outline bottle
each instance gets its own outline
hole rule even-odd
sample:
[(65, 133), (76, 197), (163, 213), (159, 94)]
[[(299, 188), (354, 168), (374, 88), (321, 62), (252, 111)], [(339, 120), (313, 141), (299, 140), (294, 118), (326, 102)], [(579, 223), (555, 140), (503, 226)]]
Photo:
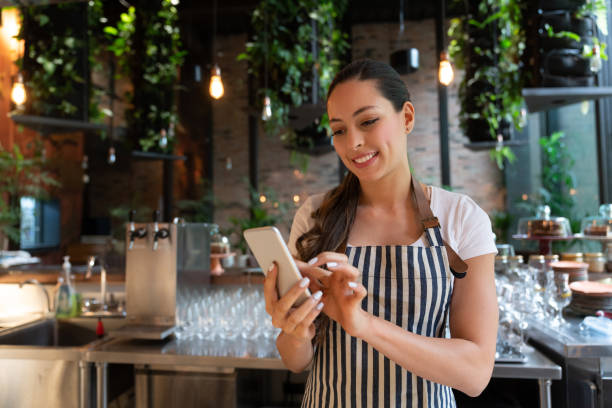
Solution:
[(66, 283), (64, 278), (60, 276), (58, 279), (58, 288), (56, 293), (55, 304), (55, 314), (57, 318), (66, 318), (70, 317), (71, 311), (71, 295), (70, 286)]
[(76, 312), (76, 295), (70, 281), (71, 271), (71, 264), (69, 260), (69, 256), (64, 256), (64, 262), (62, 265), (63, 277), (58, 277), (59, 286), (56, 294), (55, 313), (57, 318), (66, 318), (75, 316)]

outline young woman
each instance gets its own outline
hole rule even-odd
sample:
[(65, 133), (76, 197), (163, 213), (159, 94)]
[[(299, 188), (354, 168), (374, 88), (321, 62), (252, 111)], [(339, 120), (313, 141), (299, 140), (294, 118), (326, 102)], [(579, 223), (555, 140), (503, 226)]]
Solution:
[[(498, 315), (493, 269), (496, 250), (488, 216), (469, 197), (418, 183), (411, 172), (407, 156), (407, 136), (414, 128), (415, 112), (405, 85), (397, 73), (385, 63), (361, 59), (349, 64), (336, 76), (328, 92), (327, 107), (335, 150), (349, 171), (342, 184), (323, 195), (311, 196), (298, 211), (293, 222), (289, 245), (305, 278), (279, 300), (276, 288), (276, 266), (270, 269), (264, 284), (267, 310), (275, 326), (283, 329), (277, 340), (277, 348), (288, 369), (298, 372), (311, 367), (303, 402), (306, 407), (384, 406), (455, 407), (452, 387), (472, 396), (480, 394), (490, 380), (494, 361)], [(295, 309), (292, 304), (308, 286), (312, 297)], [(450, 328), (450, 339), (446, 335), (447, 320)]]

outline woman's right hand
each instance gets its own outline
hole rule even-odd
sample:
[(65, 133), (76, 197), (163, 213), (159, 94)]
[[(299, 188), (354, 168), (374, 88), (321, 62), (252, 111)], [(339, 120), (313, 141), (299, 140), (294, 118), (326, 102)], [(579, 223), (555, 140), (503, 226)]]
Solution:
[(315, 334), (315, 330), (314, 321), (321, 311), (323, 307), (321, 300), (322, 293), (319, 291), (311, 296), (298, 307), (293, 307), (294, 302), (307, 290), (310, 282), (309, 278), (304, 278), (293, 286), (285, 295), (279, 298), (277, 290), (277, 280), (278, 268), (275, 262), (273, 263), (267, 273), (264, 282), (264, 294), (266, 305), (266, 311), (272, 318), (272, 324), (297, 340), (304, 341), (311, 341)]

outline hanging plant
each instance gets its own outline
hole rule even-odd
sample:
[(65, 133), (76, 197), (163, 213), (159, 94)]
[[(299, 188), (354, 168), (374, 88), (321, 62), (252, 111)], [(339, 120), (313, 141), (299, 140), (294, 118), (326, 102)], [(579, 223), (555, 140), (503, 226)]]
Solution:
[[(306, 0), (298, 2), (287, 0), (262, 0), (253, 13), (251, 20), (253, 35), (247, 43), (245, 52), (238, 56), (238, 60), (245, 60), (249, 62), (249, 73), (255, 77), (258, 85), (257, 108), (262, 109), (265, 95), (271, 99), (271, 116), (263, 123), (268, 134), (277, 135), (295, 151), (309, 147), (308, 143), (314, 143), (310, 137), (300, 136), (300, 131), (309, 128), (321, 132), (330, 144), (330, 136), (327, 132), (328, 119), (321, 102), (325, 100), (325, 93), (335, 74), (341, 66), (344, 54), (348, 47), (347, 36), (338, 28), (347, 5), (347, 1), (317, 0)], [(321, 105), (319, 112), (314, 107), (311, 120), (299, 129), (292, 125), (290, 118), (292, 111), (306, 104)]]
[(113, 39), (108, 49), (114, 53), (118, 60), (120, 72), (130, 78), (133, 86), (133, 91), (126, 96), (132, 107), (126, 111), (126, 117), (130, 139), (137, 142), (139, 148), (146, 151), (172, 152), (175, 143), (174, 130), (177, 118), (174, 94), (178, 77), (178, 69), (182, 64), (186, 53), (182, 48), (178, 23), (177, 0), (164, 0), (157, 2), (141, 0), (133, 2), (126, 12), (122, 13), (116, 26), (106, 26), (104, 32)]
[(24, 76), (28, 98), (25, 109), (26, 114), (59, 118), (87, 120), (100, 123), (104, 117), (104, 110), (99, 108), (103, 92), (91, 85), (90, 74), (93, 70), (101, 69), (98, 59), (102, 46), (99, 33), (101, 22), (105, 21), (102, 4), (102, 0), (91, 0), (86, 3), (56, 4), (58, 5), (19, 7), (23, 22), (17, 38), (25, 41), (24, 54), (16, 62)]
[[(460, 125), (464, 132), (472, 142), (493, 141), (500, 139), (507, 140), (511, 137), (512, 127), (519, 129), (524, 125), (526, 112), (522, 111), (523, 101), (521, 93), (525, 79), (521, 67), (520, 61), (525, 45), (524, 31), (522, 27), (522, 0), (488, 0), (464, 1), (465, 15), (451, 20), (449, 54), (458, 68), (465, 70), (465, 75), (459, 86), (460, 110)], [(513, 161), (515, 157), (511, 149), (505, 146), (491, 151), (492, 157), (502, 169), (504, 160)]]
[[(29, 114), (62, 118), (80, 119), (84, 117), (83, 95), (86, 91), (87, 66), (86, 39), (87, 4), (73, 4), (21, 7), (22, 23), (18, 38), (25, 41), (24, 54), (16, 63), (23, 74), (28, 97), (25, 110)], [(83, 24), (73, 24), (80, 20)]]

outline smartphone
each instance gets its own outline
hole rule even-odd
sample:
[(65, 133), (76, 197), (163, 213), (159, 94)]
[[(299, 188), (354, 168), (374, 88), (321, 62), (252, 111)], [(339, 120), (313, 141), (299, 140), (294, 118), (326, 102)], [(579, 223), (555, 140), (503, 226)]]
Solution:
[[(277, 280), (277, 287), (280, 297), (284, 296), (289, 290), (289, 289), (303, 278), (289, 250), (277, 228), (273, 226), (246, 229), (243, 234), (250, 248), (262, 270), (266, 274), (271, 264), (276, 261), (278, 269)], [(294, 306), (298, 306), (310, 297), (310, 293), (308, 289), (295, 301)]]

